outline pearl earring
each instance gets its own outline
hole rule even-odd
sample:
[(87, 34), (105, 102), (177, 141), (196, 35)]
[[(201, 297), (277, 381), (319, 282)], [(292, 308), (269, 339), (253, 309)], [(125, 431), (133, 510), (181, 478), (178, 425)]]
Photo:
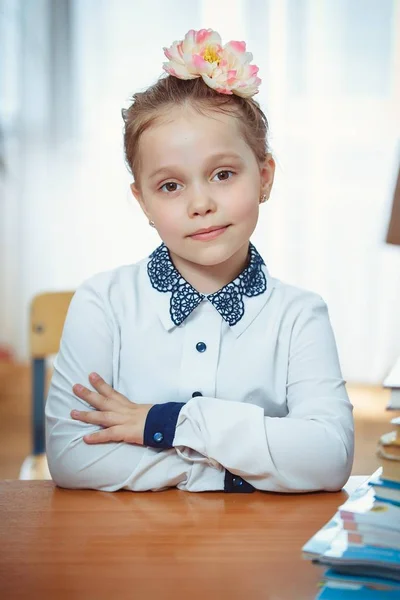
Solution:
[(154, 221), (150, 220), (149, 223), (150, 226), (154, 228), (155, 228), (155, 224)]
[(265, 203), (268, 199), (266, 194), (263, 194), (260, 199), (260, 204), (263, 203)]

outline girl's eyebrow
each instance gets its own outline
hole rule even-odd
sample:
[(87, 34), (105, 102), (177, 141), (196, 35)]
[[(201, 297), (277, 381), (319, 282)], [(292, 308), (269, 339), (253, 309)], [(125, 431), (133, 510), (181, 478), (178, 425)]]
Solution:
[(208, 161), (211, 162), (218, 161), (224, 159), (231, 159), (238, 160), (242, 161), (242, 157), (238, 154), (234, 152), (228, 151), (224, 152), (220, 152), (213, 155), (209, 157)]
[[(207, 159), (207, 163), (210, 163), (224, 159), (230, 159), (242, 161), (241, 155), (231, 152), (227, 151), (228, 152), (220, 152), (216, 154), (212, 155)], [(179, 165), (167, 165), (161, 167), (153, 172), (149, 175), (149, 179), (152, 179), (164, 173), (168, 174), (175, 170), (179, 170)]]
[(152, 179), (163, 174), (163, 173), (168, 174), (177, 169), (177, 167), (173, 165), (168, 165), (160, 168), (153, 172), (149, 175), (149, 179)]

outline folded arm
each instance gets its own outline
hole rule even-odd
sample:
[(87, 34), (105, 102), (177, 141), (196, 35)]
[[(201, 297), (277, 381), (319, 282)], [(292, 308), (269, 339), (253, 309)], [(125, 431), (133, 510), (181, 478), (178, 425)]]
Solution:
[[(299, 315), (292, 327), (287, 382), (287, 396), (288, 416), (280, 418), (265, 416), (262, 407), (215, 398), (197, 397), (182, 405), (176, 415), (174, 429), (168, 419), (168, 405), (152, 407), (147, 418), (145, 436), (149, 443), (156, 447), (158, 442), (152, 441), (155, 433), (162, 433), (164, 448), (174, 447), (183, 458), (190, 449), (200, 453), (261, 490), (292, 492), (306, 492), (316, 490), (336, 491), (342, 487), (350, 475), (353, 460), (354, 442), (352, 406), (348, 398), (340, 368), (335, 340), (325, 302), (317, 296)], [(169, 433), (163, 435), (163, 422), (169, 422)]]
[(89, 373), (95, 370), (112, 385), (113, 379), (113, 317), (104, 307), (104, 302), (89, 282), (78, 289), (73, 298), (67, 315), (59, 351), (54, 364), (54, 369), (46, 405), (46, 442), (49, 467), (53, 479), (60, 487), (75, 488), (87, 488), (109, 491), (124, 489), (139, 491), (161, 489), (174, 486), (191, 491), (223, 490), (225, 473), (220, 465), (211, 466), (209, 461), (193, 451), (184, 457), (179, 455), (174, 448), (163, 450), (120, 442), (94, 445), (87, 444), (83, 439), (83, 435), (99, 430), (98, 426), (86, 424), (71, 418), (71, 410), (94, 410), (91, 406), (75, 395), (72, 390), (73, 384), (82, 383), (93, 389), (87, 382)]

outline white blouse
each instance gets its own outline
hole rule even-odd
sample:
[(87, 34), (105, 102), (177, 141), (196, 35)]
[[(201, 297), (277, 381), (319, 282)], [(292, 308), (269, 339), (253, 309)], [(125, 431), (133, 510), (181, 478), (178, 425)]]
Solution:
[[(354, 447), (354, 431), (352, 409), (342, 376), (334, 337), (326, 304), (318, 294), (289, 285), (272, 277), (252, 245), (253, 271), (247, 268), (236, 280), (215, 294), (204, 297), (183, 280), (170, 261), (168, 252), (163, 244), (153, 255), (139, 262), (95, 275), (78, 288), (70, 304), (46, 404), (46, 438), (48, 462), (52, 477), (59, 486), (71, 488), (89, 488), (107, 491), (126, 489), (134, 491), (158, 490), (174, 486), (187, 491), (223, 490), (226, 471), (238, 476), (259, 490), (284, 492), (337, 491), (343, 486), (351, 472)], [(88, 445), (83, 440), (83, 435), (96, 431), (100, 427), (71, 419), (70, 410), (95, 410), (72, 393), (72, 385), (80, 383), (92, 389), (87, 376), (95, 370), (115, 389), (136, 403), (185, 403), (179, 413), (171, 449), (119, 443)]]

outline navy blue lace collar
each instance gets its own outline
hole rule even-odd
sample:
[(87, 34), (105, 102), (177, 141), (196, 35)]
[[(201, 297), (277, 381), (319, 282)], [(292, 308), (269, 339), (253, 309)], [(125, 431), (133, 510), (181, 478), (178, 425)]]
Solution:
[(207, 295), (201, 294), (189, 283), (183, 278), (173, 264), (167, 247), (162, 243), (151, 255), (147, 267), (148, 275), (152, 286), (159, 292), (171, 292), (170, 305), (170, 315), (174, 324), (179, 326), (205, 298), (209, 300), (229, 325), (233, 326), (241, 320), (245, 311), (243, 296), (252, 297), (257, 296), (265, 292), (267, 288), (266, 278), (262, 268), (264, 262), (254, 246), (250, 242), (249, 247), (250, 260), (248, 265), (237, 278), (213, 294)]

